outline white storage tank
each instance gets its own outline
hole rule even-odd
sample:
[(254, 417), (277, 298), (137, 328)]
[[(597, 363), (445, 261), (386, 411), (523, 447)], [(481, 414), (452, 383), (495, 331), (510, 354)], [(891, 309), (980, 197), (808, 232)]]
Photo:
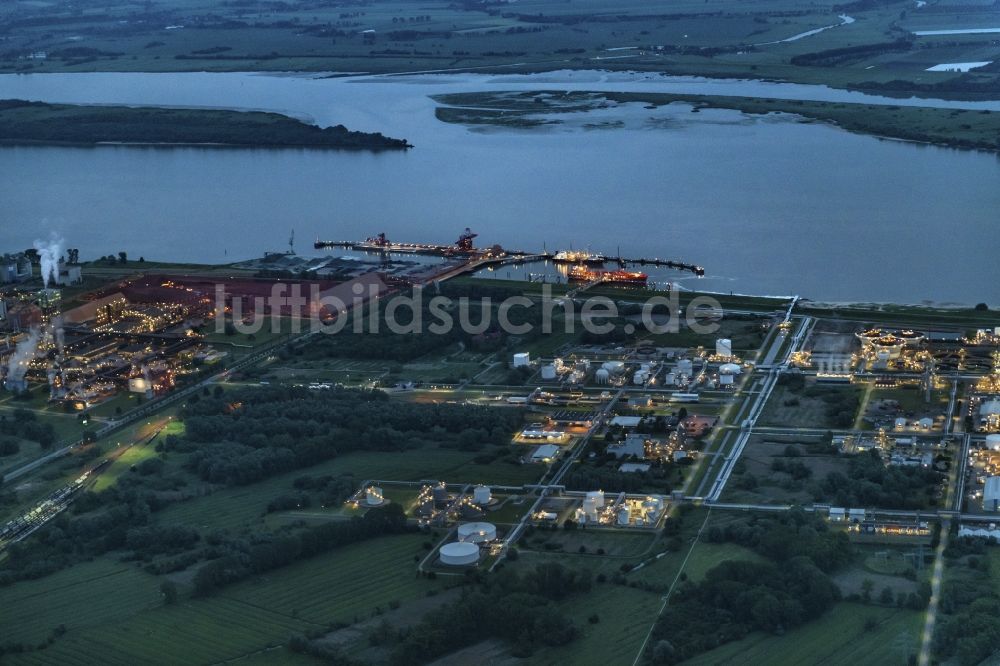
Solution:
[(459, 525), (457, 532), (459, 541), (477, 544), (495, 540), (497, 536), (496, 528), (493, 524), (484, 522), (474, 522)]
[(727, 358), (732, 357), (732, 343), (731, 339), (717, 339), (716, 344), (716, 355), (720, 357)]
[(448, 493), (445, 485), (439, 484), (432, 489), (432, 498), (436, 506), (441, 506), (447, 504), (448, 500)]
[(385, 502), (382, 487), (371, 486), (367, 488), (366, 493), (365, 504), (369, 506), (379, 506)]
[(480, 485), (475, 487), (473, 493), (473, 502), (478, 505), (487, 505), (491, 500), (491, 491), (490, 487)]
[(454, 542), (442, 546), (439, 552), (440, 559), (443, 565), (456, 566), (470, 565), (478, 563), (479, 557), (479, 548), (476, 544), (467, 542)]
[(625, 366), (624, 362), (620, 361), (609, 361), (602, 364), (602, 368), (606, 370), (610, 373), (617, 374), (623, 372)]
[(633, 379), (633, 383), (640, 386), (645, 384), (648, 378), (648, 372), (641, 370), (634, 373)]
[(742, 370), (741, 366), (735, 363), (725, 363), (721, 365), (719, 370), (720, 374), (739, 375), (741, 374)]
[(675, 385), (676, 381), (676, 374), (672, 372), (666, 374), (665, 379), (665, 384), (669, 386)]
[(986, 448), (989, 450), (1000, 451), (1000, 434), (991, 434), (986, 437)]
[(522, 353), (515, 353), (513, 356), (513, 368), (523, 367), (527, 367), (530, 363), (530, 354), (526, 352)]
[(544, 380), (554, 380), (556, 377), (556, 370), (555, 366), (551, 364), (548, 364), (541, 367), (541, 378)]
[(631, 515), (631, 511), (629, 506), (625, 505), (619, 510), (618, 517), (618, 525), (627, 525), (630, 523)]
[(610, 378), (610, 374), (607, 369), (601, 368), (595, 374), (595, 379), (597, 383), (601, 385), (605, 385), (609, 383)]
[(722, 386), (729, 386), (733, 385), (734, 381), (734, 376), (731, 374), (721, 374), (719, 377), (719, 384)]
[(677, 373), (690, 376), (693, 372), (693, 363), (691, 359), (680, 359), (677, 363)]
[(592, 500), (597, 508), (602, 508), (605, 504), (605, 499), (604, 494), (602, 490), (598, 490), (596, 491), (588, 491), (586, 495), (586, 500)]

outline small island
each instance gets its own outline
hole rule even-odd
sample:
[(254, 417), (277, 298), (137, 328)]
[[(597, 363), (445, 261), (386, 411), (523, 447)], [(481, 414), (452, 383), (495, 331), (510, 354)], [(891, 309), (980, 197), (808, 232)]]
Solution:
[(281, 114), (251, 111), (53, 104), (20, 100), (0, 100), (0, 144), (90, 145), (105, 144), (249, 147), (291, 147), (363, 150), (403, 150), (412, 147), (406, 140), (387, 137), (381, 134), (347, 130), (343, 125), (321, 128)]

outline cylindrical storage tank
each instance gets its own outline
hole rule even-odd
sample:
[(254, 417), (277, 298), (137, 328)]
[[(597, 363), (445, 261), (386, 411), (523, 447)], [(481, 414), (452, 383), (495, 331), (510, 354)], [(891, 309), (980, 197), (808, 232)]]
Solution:
[(438, 485), (433, 488), (432, 493), (432, 498), (435, 504), (438, 505), (447, 503), (448, 499), (448, 495), (446, 487), (443, 485)]
[(730, 374), (721, 374), (719, 377), (719, 384), (723, 386), (731, 386), (734, 382), (734, 376)]
[(463, 542), (478, 543), (482, 543), (495, 540), (497, 536), (496, 528), (493, 524), (484, 522), (475, 522), (459, 525), (457, 532), (459, 541)]
[(648, 373), (644, 371), (637, 371), (633, 377), (633, 383), (636, 385), (641, 385), (645, 384), (648, 378)]
[(470, 565), (478, 563), (479, 557), (479, 548), (476, 544), (468, 542), (454, 542), (442, 546), (439, 552), (440, 559), (443, 565), (456, 566)]
[(731, 339), (718, 339), (716, 342), (716, 355), (721, 357), (728, 358), (732, 356), (732, 343)]
[(986, 437), (986, 448), (990, 450), (1000, 451), (1000, 434), (991, 434)]
[(606, 370), (611, 373), (619, 373), (623, 371), (625, 366), (624, 362), (620, 361), (609, 361), (602, 364), (602, 368)]
[(551, 380), (556, 378), (556, 369), (554, 365), (549, 364), (542, 366), (541, 371), (541, 378), (544, 380)]
[(629, 525), (631, 516), (631, 511), (628, 505), (626, 505), (619, 510), (618, 517), (618, 521), (619, 525)]
[(674, 385), (676, 382), (676, 374), (672, 372), (666, 374), (665, 379), (665, 383), (668, 385)]
[(602, 490), (598, 490), (596, 491), (588, 491), (586, 495), (586, 500), (593, 500), (596, 507), (600, 508), (604, 506), (605, 502), (604, 494)]
[(741, 374), (742, 370), (741, 366), (737, 364), (733, 363), (726, 363), (721, 365), (719, 370), (721, 374), (737, 375)]
[(513, 355), (513, 367), (527, 367), (530, 363), (530, 354), (526, 352), (524, 353), (517, 353)]
[(490, 504), (491, 498), (491, 491), (490, 487), (480, 485), (475, 488), (473, 492), (473, 500), (475, 504), (482, 505)]
[(609, 370), (602, 368), (595, 373), (595, 379), (598, 384), (609, 384), (610, 375)]
[(890, 360), (892, 355), (890, 351), (886, 350), (879, 350), (876, 356), (878, 361), (882, 362), (886, 362)]
[(677, 364), (677, 372), (680, 374), (691, 375), (693, 371), (693, 363), (691, 359), (680, 359)]
[(366, 496), (365, 503), (370, 506), (376, 506), (381, 505), (384, 501), (383, 492), (381, 487), (371, 486), (366, 489)]
[(585, 515), (588, 515), (592, 519), (596, 519), (597, 515), (597, 508), (596, 504), (593, 499), (588, 498), (583, 501), (582, 509)]
[(644, 363), (640, 365), (640, 371), (643, 371), (647, 373), (651, 370), (651, 364), (647, 363)]

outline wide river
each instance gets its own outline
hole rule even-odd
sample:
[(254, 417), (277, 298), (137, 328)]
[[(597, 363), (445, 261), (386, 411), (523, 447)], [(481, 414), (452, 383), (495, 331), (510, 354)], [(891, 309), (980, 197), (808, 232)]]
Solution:
[(563, 124), (539, 130), (482, 129), (438, 122), (431, 94), (483, 90), (607, 90), (685, 92), (1000, 109), (1000, 102), (959, 103), (934, 100), (889, 100), (815, 86), (592, 72), (560, 72), (534, 76), (448, 75), (331, 78), (259, 74), (53, 74), (0, 76), (0, 97), (58, 102), (246, 108), (280, 111), (324, 125), (337, 124), (407, 139), (417, 147), (407, 152), (380, 153), (282, 149), (0, 147), (0, 251), (19, 249), (57, 232), (85, 258), (126, 250), (132, 257), (211, 262), (231, 261), (283, 249), (294, 227), (299, 253), (312, 253), (312, 239), (360, 239), (380, 231), (397, 240), (451, 242), (466, 225), (480, 233), (479, 242), (526, 249), (589, 248), (596, 251), (680, 259), (707, 267), (704, 280), (671, 273), (682, 286), (727, 292), (797, 294), (820, 300), (921, 301), (1000, 304), (997, 270), (1000, 163), (996, 155), (886, 141), (784, 116), (750, 117), (726, 110), (692, 114), (684, 104), (653, 110), (634, 105), (569, 116)]

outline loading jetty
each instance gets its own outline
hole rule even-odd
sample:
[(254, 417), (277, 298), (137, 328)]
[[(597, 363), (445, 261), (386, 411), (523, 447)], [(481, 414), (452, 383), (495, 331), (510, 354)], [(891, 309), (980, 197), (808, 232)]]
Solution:
[(386, 254), (415, 254), (468, 260), (466, 273), (489, 267), (547, 261), (578, 266), (600, 266), (606, 264), (616, 265), (623, 270), (631, 266), (654, 266), (689, 272), (700, 277), (706, 273), (702, 266), (687, 262), (659, 258), (611, 256), (578, 251), (538, 252), (505, 249), (498, 245), (482, 248), (475, 247), (474, 240), (478, 235), (467, 228), (453, 244), (447, 245), (390, 241), (383, 232), (362, 241), (328, 241), (316, 239), (314, 249), (331, 249), (340, 248), (356, 251)]

